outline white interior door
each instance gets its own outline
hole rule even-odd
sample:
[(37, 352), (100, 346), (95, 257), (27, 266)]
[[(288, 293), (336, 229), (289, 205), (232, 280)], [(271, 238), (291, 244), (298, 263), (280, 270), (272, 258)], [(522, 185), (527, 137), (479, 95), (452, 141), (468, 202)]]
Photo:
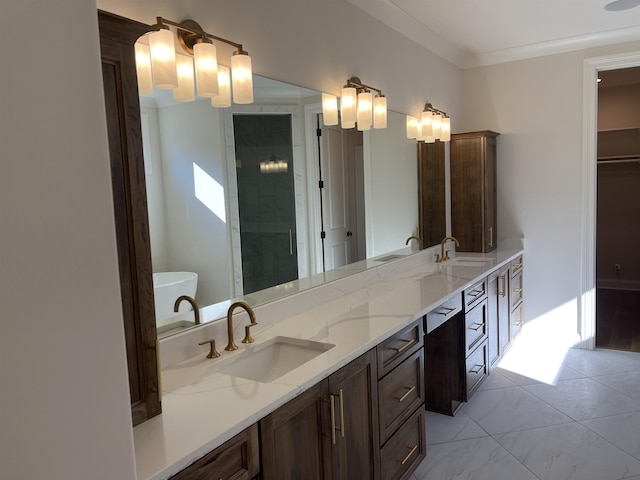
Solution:
[(325, 237), (323, 242), (325, 271), (345, 265), (351, 262), (351, 253), (350, 242), (352, 238), (352, 233), (349, 229), (350, 219), (348, 203), (349, 195), (349, 187), (352, 183), (353, 172), (343, 148), (343, 130), (338, 126), (325, 126), (322, 130), (321, 172), (323, 184), (322, 195), (322, 210), (324, 233)]

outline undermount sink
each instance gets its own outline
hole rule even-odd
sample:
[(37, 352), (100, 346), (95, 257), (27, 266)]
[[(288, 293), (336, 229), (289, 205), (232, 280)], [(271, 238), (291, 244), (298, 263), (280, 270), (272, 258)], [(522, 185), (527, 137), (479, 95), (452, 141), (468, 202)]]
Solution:
[(452, 261), (450, 262), (458, 266), (476, 267), (480, 267), (484, 264), (491, 261), (490, 259), (479, 258), (473, 257), (456, 257), (450, 260)]
[(259, 382), (266, 383), (273, 381), (334, 347), (334, 344), (325, 343), (288, 337), (278, 336), (241, 353), (239, 358), (217, 370), (218, 372)]

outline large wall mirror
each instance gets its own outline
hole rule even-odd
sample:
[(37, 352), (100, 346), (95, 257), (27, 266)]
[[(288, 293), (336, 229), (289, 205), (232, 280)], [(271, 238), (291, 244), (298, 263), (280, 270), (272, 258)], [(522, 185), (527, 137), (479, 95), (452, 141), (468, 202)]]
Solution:
[(254, 306), (375, 266), (416, 250), (416, 245), (404, 246), (408, 237), (418, 234), (418, 151), (415, 140), (406, 139), (404, 114), (389, 112), (388, 129), (365, 132), (323, 126), (319, 92), (254, 75), (255, 103), (223, 109), (213, 108), (208, 99), (176, 103), (165, 90), (140, 98), (148, 211), (158, 334), (161, 338), (195, 326), (188, 302), (183, 302), (177, 315), (172, 309), (179, 295), (193, 296), (202, 309), (200, 319), (203, 323), (222, 318), (232, 300), (241, 299)]

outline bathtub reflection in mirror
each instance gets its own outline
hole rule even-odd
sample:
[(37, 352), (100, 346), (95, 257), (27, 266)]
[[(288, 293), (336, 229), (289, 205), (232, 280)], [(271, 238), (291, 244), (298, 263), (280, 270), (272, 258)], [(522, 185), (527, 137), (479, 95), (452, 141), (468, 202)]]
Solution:
[[(399, 250), (401, 255), (411, 253), (404, 241), (418, 230), (417, 157), (415, 141), (405, 139), (405, 115), (389, 111), (388, 129), (363, 132), (324, 126), (322, 136), (315, 135), (321, 123), (321, 96), (318, 92), (255, 76), (255, 104), (215, 109), (206, 98), (187, 103), (174, 102), (169, 91), (141, 97), (141, 113), (153, 272), (193, 272), (197, 274), (196, 300), (201, 307), (213, 305), (202, 318), (203, 323), (223, 317), (230, 299), (241, 298), (253, 306), (380, 264), (374, 259)], [(156, 320), (166, 336), (193, 324), (193, 313), (181, 312)]]

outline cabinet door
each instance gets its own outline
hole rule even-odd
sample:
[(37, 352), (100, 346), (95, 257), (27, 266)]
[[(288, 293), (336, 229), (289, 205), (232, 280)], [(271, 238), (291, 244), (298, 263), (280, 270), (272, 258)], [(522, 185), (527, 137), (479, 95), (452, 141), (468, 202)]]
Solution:
[(508, 268), (501, 270), (497, 279), (498, 294), (499, 338), (501, 356), (509, 347), (511, 339), (511, 327), (509, 293), (510, 277)]
[(379, 470), (378, 411), (376, 368), (376, 354), (375, 349), (368, 352), (329, 377), (330, 401), (333, 405), (334, 415), (332, 415), (332, 457), (333, 479), (358, 480), (375, 479)]
[(331, 478), (331, 443), (329, 425), (328, 383), (325, 379), (260, 421), (260, 448), (262, 459), (263, 480), (295, 480), (299, 479), (320, 480), (327, 480)]
[(496, 365), (501, 355), (501, 345), (499, 309), (499, 272), (491, 275), (488, 281), (488, 307), (487, 311), (488, 335), (488, 349), (489, 365), (491, 369)]
[(497, 246), (496, 213), (496, 138), (499, 133), (488, 131), (452, 134), (450, 147), (451, 167), (451, 213), (452, 233), (460, 242), (459, 251), (478, 252), (486, 252), (494, 250)]

